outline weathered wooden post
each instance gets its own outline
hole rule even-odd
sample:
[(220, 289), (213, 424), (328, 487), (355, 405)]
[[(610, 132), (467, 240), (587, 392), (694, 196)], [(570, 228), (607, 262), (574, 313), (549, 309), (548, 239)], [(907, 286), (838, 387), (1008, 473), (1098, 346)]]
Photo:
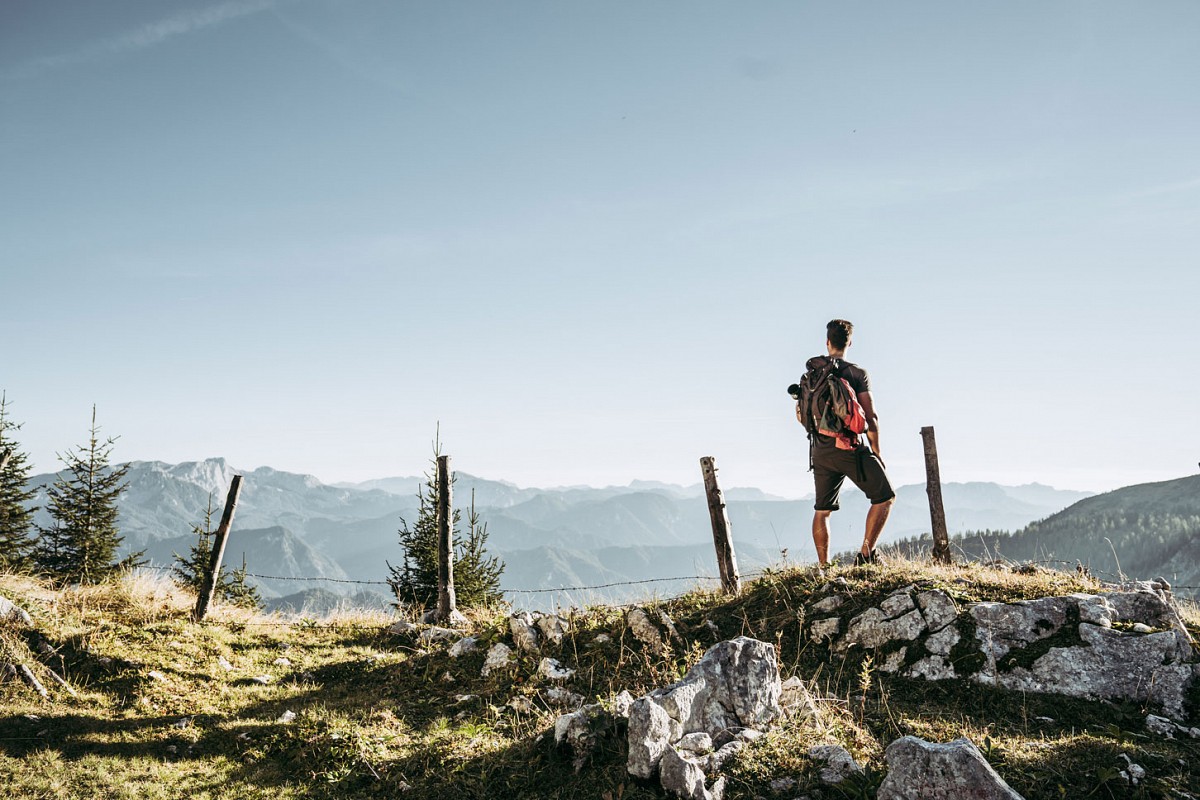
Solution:
[(701, 467), (713, 531), (714, 542), (723, 590), (727, 593), (734, 594), (740, 593), (740, 576), (738, 570), (726, 505), (717, 481), (715, 461), (713, 457), (707, 456), (700, 459)]
[(932, 556), (936, 562), (951, 563), (951, 557), (940, 482), (940, 474), (937, 456), (934, 429), (931, 425), (920, 429), (923, 440), (927, 479), (927, 492), (930, 509), (933, 541)]
[(452, 483), (448, 456), (437, 456), (437, 488), (438, 494), (436, 515), (438, 535), (438, 601), (436, 617), (440, 621), (449, 621), (458, 615), (456, 604), (453, 573), (452, 504)]
[(208, 567), (193, 614), (193, 619), (197, 622), (202, 621), (214, 597), (226, 543), (238, 500), (243, 479), (241, 475), (235, 475), (232, 480), (221, 520), (215, 536)]

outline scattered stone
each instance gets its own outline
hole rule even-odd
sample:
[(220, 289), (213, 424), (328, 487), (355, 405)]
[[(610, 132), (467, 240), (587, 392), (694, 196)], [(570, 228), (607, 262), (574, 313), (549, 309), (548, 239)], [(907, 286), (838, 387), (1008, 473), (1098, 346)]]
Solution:
[(3, 596), (0, 596), (0, 621), (15, 622), (19, 623), (27, 627), (33, 627), (32, 617), (22, 608)]
[(812, 605), (811, 612), (815, 614), (826, 614), (831, 613), (843, 605), (846, 600), (846, 595), (836, 594), (825, 598)]
[(754, 728), (744, 728), (736, 732), (736, 738), (744, 742), (749, 743), (756, 741), (765, 735), (763, 732)]
[(1021, 796), (1011, 789), (983, 757), (977, 747), (966, 738), (960, 738), (946, 744), (930, 743), (913, 736), (906, 736), (892, 742), (885, 750), (888, 772), (877, 793), (877, 800), (908, 800), (912, 798), (956, 798), (963, 800), (1021, 800)]
[(166, 675), (162, 672), (155, 670), (150, 671), (146, 674), (151, 679), (157, 681), (166, 681), (167, 679)]
[(429, 645), (438, 642), (447, 641), (459, 636), (460, 632), (452, 629), (434, 625), (422, 631), (418, 637), (418, 641), (423, 645)]
[[(781, 715), (779, 701), (782, 692), (774, 646), (745, 636), (713, 645), (680, 682), (654, 691), (634, 702), (630, 715), (627, 771), (644, 780), (654, 776), (665, 753), (687, 733), (706, 732), (716, 740), (718, 734), (734, 730), (764, 727)], [(673, 769), (690, 773), (677, 759)]]
[(292, 662), (288, 658), (284, 657), (279, 657), (272, 662), (274, 666), (288, 667), (292, 666)]
[(193, 717), (189, 716), (186, 716), (171, 724), (171, 728), (184, 729), (190, 727), (193, 721)]
[(1125, 753), (1119, 753), (1120, 757), (1124, 759), (1126, 763), (1126, 768), (1119, 773), (1126, 781), (1132, 785), (1136, 786), (1146, 777), (1146, 773), (1145, 769), (1133, 761), (1129, 755)]
[(674, 640), (678, 643), (683, 644), (684, 640), (670, 616), (663, 610), (659, 610), (658, 614), (660, 623), (666, 631), (670, 639)]
[(603, 708), (602, 704), (589, 704), (571, 713), (559, 716), (555, 723), (555, 742), (559, 747), (568, 747), (572, 752), (573, 756), (572, 765), (577, 774), (590, 758), (602, 736), (615, 727), (615, 717)]
[(595, 645), (601, 645), (609, 643), (611, 640), (611, 636), (606, 633), (600, 633), (593, 639), (592, 644)]
[(863, 769), (848, 751), (838, 745), (823, 745), (810, 748), (807, 752), (809, 758), (819, 763), (819, 778), (823, 783), (831, 785), (839, 784), (853, 775), (862, 773)]
[(716, 636), (720, 636), (720, 630), (718, 625), (714, 621), (710, 619), (706, 619), (703, 624), (712, 635)]
[(570, 679), (575, 673), (575, 669), (567, 668), (555, 659), (549, 658), (544, 658), (539, 662), (538, 673), (549, 680), (562, 681)]
[(534, 654), (539, 653), (539, 635), (532, 616), (527, 612), (519, 612), (513, 614), (509, 619), (509, 625), (515, 645), (518, 651)]
[(502, 643), (496, 643), (487, 652), (481, 674), (485, 677), (495, 670), (506, 668), (511, 662), (512, 650), (506, 645)]
[(225, 671), (232, 671), (234, 667), (231, 662), (227, 660), (224, 656), (218, 656), (217, 663), (220, 668)]
[(271, 683), (273, 679), (271, 675), (260, 675), (250, 678), (251, 682), (261, 685), (267, 685)]
[(290, 710), (285, 710), (276, 720), (277, 723), (282, 724), (288, 724), (294, 722), (297, 716), (296, 713)]
[(809, 634), (812, 641), (817, 642), (826, 642), (831, 640), (840, 632), (841, 626), (841, 620), (837, 617), (830, 617), (828, 618), (814, 619), (810, 624), (810, 629)]
[(555, 646), (560, 645), (569, 629), (569, 624), (567, 620), (557, 615), (548, 615), (540, 617), (536, 621), (536, 625), (544, 640)]
[(466, 703), (478, 699), (478, 696), (473, 694), (460, 694), (455, 696), (455, 704), (461, 704)]
[(626, 615), (626, 620), (633, 635), (648, 649), (655, 654), (660, 654), (665, 651), (666, 647), (662, 634), (650, 619), (646, 611), (640, 608), (632, 608)]
[(1131, 625), (1131, 630), (1136, 633), (1151, 633), (1154, 629), (1148, 625), (1138, 622)]
[(668, 747), (660, 761), (660, 782), (667, 792), (685, 800), (721, 800), (724, 795), (724, 778), (718, 778), (710, 789), (705, 787), (706, 776), (704, 767), (708, 760), (694, 757), (687, 753), (682, 753), (673, 747)]
[(511, 698), (507, 705), (514, 710), (523, 713), (533, 713), (534, 707), (531, 698), (524, 696), (518, 696)]
[(786, 715), (797, 718), (801, 721), (818, 718), (819, 710), (805, 682), (797, 676), (792, 676), (781, 684), (780, 707)]
[(447, 669), (441, 677), (441, 681), (445, 683), (455, 683), (456, 680), (452, 673)]
[(418, 626), (411, 622), (402, 620), (394, 623), (387, 628), (387, 633), (397, 635), (409, 635), (414, 633), (418, 630)]
[(453, 645), (449, 649), (448, 654), (454, 658), (458, 658), (466, 654), (472, 653), (478, 650), (478, 638), (474, 636), (467, 636), (460, 639)]

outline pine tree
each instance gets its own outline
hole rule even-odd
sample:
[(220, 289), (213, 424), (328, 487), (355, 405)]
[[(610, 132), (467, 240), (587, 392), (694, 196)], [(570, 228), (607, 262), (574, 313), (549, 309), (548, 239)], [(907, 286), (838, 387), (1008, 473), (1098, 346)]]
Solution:
[[(210, 491), (202, 524), (192, 526), (192, 531), (198, 538), (191, 548), (189, 558), (174, 552), (175, 563), (171, 571), (175, 582), (198, 593), (201, 589), (211, 561), (214, 536), (213, 520), (214, 510), (212, 493)], [(243, 555), (242, 567), (229, 572), (223, 564), (216, 582), (216, 598), (232, 604), (255, 609), (261, 607), (261, 597), (256, 587), (247, 582), (247, 569)]]
[(7, 393), (0, 393), (0, 461), (8, 452), (8, 459), (0, 473), (0, 571), (17, 572), (29, 571), (33, 565), (31, 554), (34, 542), (30, 535), (33, 531), (33, 514), (37, 509), (30, 504), (37, 491), (28, 486), (30, 467), (27, 456), (20, 448), (12, 434), (22, 427), (9, 419)]
[[(411, 525), (402, 517), (398, 533), (404, 558), (399, 566), (388, 565), (390, 572), (388, 582), (399, 603), (423, 609), (435, 607), (438, 599), (437, 510), (438, 489), (436, 463), (441, 447), (435, 442), (433, 467), (418, 493), (419, 508), (416, 523)], [(465, 538), (457, 534), (462, 512), (456, 508), (452, 515), (452, 533), (454, 552), (454, 585), (457, 604), (464, 607), (486, 606), (501, 600), (503, 595), (499, 588), (499, 579), (504, 569), (504, 563), (486, 553), (487, 529), (476, 511), (473, 492), (468, 517), (468, 529)], [(451, 484), (458, 480), (452, 473)]]
[(119, 562), (115, 557), (123, 539), (119, 532), (117, 499), (127, 486), (124, 479), (130, 465), (113, 468), (109, 462), (115, 438), (100, 440), (94, 406), (88, 444), (59, 456), (65, 467), (49, 490), (48, 510), (53, 520), (49, 528), (39, 528), (40, 536), (34, 548), (34, 560), (37, 568), (59, 583), (98, 583), (115, 575), (119, 570), (140, 565), (140, 551)]

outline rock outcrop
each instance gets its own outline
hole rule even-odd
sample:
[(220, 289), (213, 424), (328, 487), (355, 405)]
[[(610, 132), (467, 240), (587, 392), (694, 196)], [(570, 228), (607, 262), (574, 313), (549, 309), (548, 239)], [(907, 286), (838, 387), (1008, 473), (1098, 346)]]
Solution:
[[(1008, 603), (976, 603), (961, 611), (948, 593), (936, 589), (921, 591), (911, 585), (892, 593), (877, 605), (855, 613), (811, 618), (807, 634), (814, 642), (826, 642), (838, 654), (857, 648), (874, 651), (880, 671), (931, 680), (960, 678), (1007, 689), (1095, 699), (1144, 701), (1176, 720), (1186, 716), (1185, 697), (1200, 676), (1200, 658), (1163, 585), (1147, 581), (1124, 590), (1092, 594), (1074, 594)], [(835, 593), (811, 605), (809, 614), (837, 612), (846, 606)]]

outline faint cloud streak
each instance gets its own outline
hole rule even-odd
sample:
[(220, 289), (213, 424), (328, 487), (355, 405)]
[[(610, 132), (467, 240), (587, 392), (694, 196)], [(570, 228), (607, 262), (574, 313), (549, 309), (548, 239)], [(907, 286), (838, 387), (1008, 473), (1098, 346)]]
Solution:
[(95, 42), (77, 51), (32, 59), (19, 66), (9, 74), (9, 78), (29, 78), (46, 72), (96, 61), (108, 56), (134, 52), (154, 47), (174, 38), (212, 27), (243, 17), (269, 10), (277, 5), (278, 0), (232, 0), (208, 8), (188, 11), (147, 24), (128, 32)]

